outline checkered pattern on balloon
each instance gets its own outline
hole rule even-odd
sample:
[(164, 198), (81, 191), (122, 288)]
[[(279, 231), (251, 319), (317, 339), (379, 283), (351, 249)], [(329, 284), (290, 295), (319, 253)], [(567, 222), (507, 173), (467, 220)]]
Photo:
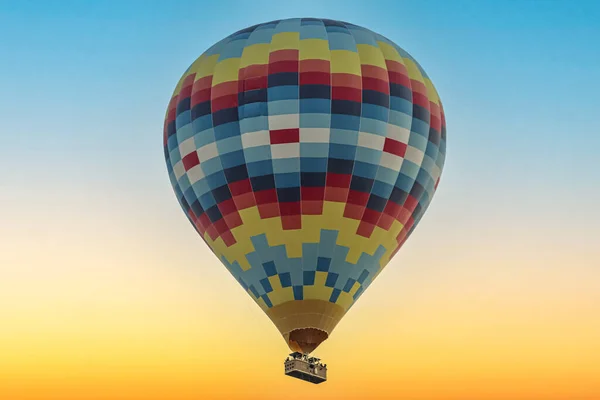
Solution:
[(270, 317), (287, 340), (292, 330), (310, 326), (329, 334), (412, 233), (431, 201), (441, 174), (445, 158), (446, 138), (444, 113), (438, 94), (425, 72), (409, 54), (388, 39), (362, 27), (337, 21), (305, 18), (268, 22), (239, 31), (209, 48), (184, 73), (169, 104), (164, 129), (164, 148), (169, 174), (176, 195), (191, 224), (244, 289)]

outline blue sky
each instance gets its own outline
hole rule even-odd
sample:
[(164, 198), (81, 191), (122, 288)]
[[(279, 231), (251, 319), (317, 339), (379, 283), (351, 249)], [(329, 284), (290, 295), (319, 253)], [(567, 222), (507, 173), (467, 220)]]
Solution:
[(162, 157), (161, 132), (165, 108), (179, 76), (195, 58), (216, 41), (237, 30), (264, 21), (288, 17), (313, 16), (345, 20), (370, 28), (394, 40), (420, 61), (439, 91), (446, 110), (448, 127), (448, 155), (439, 197), (445, 196), (448, 207), (468, 207), (476, 217), (489, 213), (491, 206), (511, 212), (551, 213), (564, 209), (573, 218), (590, 218), (589, 210), (600, 201), (598, 178), (600, 138), (600, 124), (596, 122), (600, 81), (600, 3), (592, 1), (304, 1), (94, 1), (1, 1), (0, 6), (0, 55), (0, 107), (3, 117), (1, 157), (6, 166), (0, 175), (10, 192), (29, 194), (18, 202), (28, 204), (43, 193), (87, 191), (98, 198), (108, 191), (127, 191), (141, 200), (150, 193), (158, 196), (175, 209)]

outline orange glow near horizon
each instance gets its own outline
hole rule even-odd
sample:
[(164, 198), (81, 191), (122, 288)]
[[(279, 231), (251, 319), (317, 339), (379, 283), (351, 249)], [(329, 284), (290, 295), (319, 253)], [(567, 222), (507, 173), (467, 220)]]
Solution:
[[(14, 268), (3, 272), (0, 343), (0, 398), (13, 400), (178, 399), (277, 399), (284, 393), (287, 398), (453, 400), (533, 400), (596, 399), (600, 397), (600, 330), (596, 260), (583, 251), (578, 256), (558, 251), (549, 258), (540, 253), (541, 247), (520, 248), (518, 239), (508, 239), (503, 243), (512, 251), (496, 251), (491, 258), (484, 242), (477, 251), (455, 248), (453, 242), (438, 245), (439, 253), (426, 252), (427, 232), (416, 234), (316, 352), (330, 366), (329, 381), (321, 385), (312, 385), (283, 376), (283, 360), (289, 351), (275, 327), (179, 217), (172, 222), (167, 246), (160, 227), (165, 219), (148, 220), (125, 204), (113, 213), (98, 206), (96, 229), (83, 239), (79, 234), (83, 215), (76, 209), (64, 213), (59, 237), (39, 232), (12, 236), (7, 245), (20, 255), (11, 260)], [(122, 244), (133, 229), (143, 229), (146, 235)], [(53, 220), (40, 212), (36, 221)], [(38, 251), (27, 251), (35, 239)], [(424, 231), (434, 223), (426, 221)]]

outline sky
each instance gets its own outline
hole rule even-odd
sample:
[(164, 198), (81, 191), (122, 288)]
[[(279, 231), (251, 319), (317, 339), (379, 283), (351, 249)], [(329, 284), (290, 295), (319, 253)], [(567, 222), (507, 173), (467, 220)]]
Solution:
[[(531, 400), (590, 400), (600, 398), (600, 177), (600, 125), (597, 121), (600, 85), (600, 4), (593, 1), (399, 1), (155, 1), (0, 1), (0, 369), (0, 398), (10, 400), (97, 400), (280, 399)], [(174, 86), (189, 64), (213, 43), (238, 30), (257, 23), (289, 17), (320, 17), (347, 21), (372, 29), (396, 42), (420, 62), (436, 86), (446, 111), (448, 147), (442, 180), (429, 210), (405, 245), (317, 352), (329, 366), (329, 382), (314, 386), (283, 375), (283, 362), (289, 351), (275, 327), (201, 241), (181, 211), (170, 186), (162, 150), (163, 117)]]

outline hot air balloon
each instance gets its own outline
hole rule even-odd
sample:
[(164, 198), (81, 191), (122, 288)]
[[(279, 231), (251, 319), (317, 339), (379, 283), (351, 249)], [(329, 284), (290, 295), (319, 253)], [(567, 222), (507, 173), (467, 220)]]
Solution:
[(170, 180), (178, 201), (191, 224), (237, 281), (273, 322), (293, 352), (292, 360), (311, 362), (307, 356), (329, 337), (336, 326), (410, 236), (432, 200), (444, 165), (446, 142), (445, 117), (440, 99), (428, 75), (407, 52), (382, 35), (350, 23), (326, 19), (302, 18), (266, 22), (239, 31), (214, 44), (190, 65), (177, 84), (167, 110), (164, 126), (164, 152)]

